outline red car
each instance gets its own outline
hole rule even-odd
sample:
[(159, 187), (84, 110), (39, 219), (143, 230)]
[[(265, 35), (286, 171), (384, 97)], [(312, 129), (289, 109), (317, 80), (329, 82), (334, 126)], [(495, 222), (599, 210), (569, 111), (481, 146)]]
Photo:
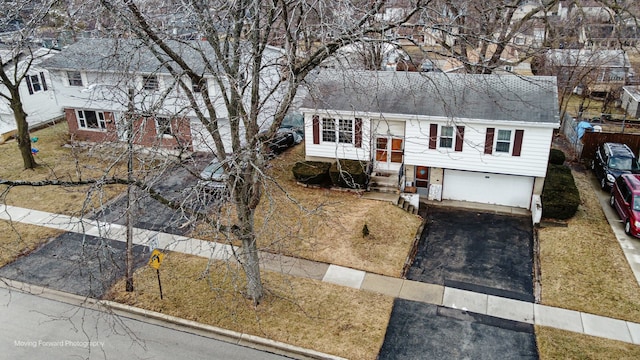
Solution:
[(626, 234), (636, 237), (640, 237), (640, 174), (622, 174), (615, 181), (611, 191), (610, 204), (617, 212), (624, 223), (624, 229)]

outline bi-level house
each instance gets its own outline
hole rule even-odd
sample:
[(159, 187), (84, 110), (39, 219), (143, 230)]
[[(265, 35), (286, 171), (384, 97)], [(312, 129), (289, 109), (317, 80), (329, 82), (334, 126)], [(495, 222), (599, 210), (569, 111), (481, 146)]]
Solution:
[(559, 127), (557, 87), (555, 77), (528, 77), (509, 75), (484, 75), (402, 72), (380, 72), (354, 71), (347, 73), (327, 69), (314, 79), (301, 109), (305, 120), (305, 159), (331, 162), (341, 159), (362, 160), (372, 165), (371, 183), (390, 181), (398, 192), (411, 186), (425, 199), (438, 200), (445, 199), (503, 205), (528, 209), (535, 205), (544, 183), (553, 131)]
[[(196, 84), (186, 77), (173, 77), (167, 67), (177, 68), (176, 64), (168, 60), (160, 60), (139, 39), (86, 38), (64, 48), (61, 53), (42, 63), (51, 73), (51, 84), (64, 111), (73, 139), (97, 142), (114, 141), (125, 141), (127, 137), (127, 117), (133, 118), (133, 142), (138, 145), (172, 150), (213, 151), (213, 142), (211, 136), (197, 118), (193, 107), (179, 81), (187, 85), (198, 104), (198, 108), (210, 118), (203, 101), (203, 90), (206, 86), (215, 108), (217, 121), (227, 152), (231, 151), (228, 116), (219, 88), (216, 84), (213, 72), (220, 70), (208, 68), (201, 58), (215, 59), (214, 51), (206, 41), (169, 42), (170, 46), (197, 72), (204, 75), (204, 81)], [(265, 51), (261, 81), (267, 84), (274, 84), (280, 81), (280, 70), (277, 65), (282, 53), (278, 48), (268, 47)], [(269, 109), (266, 105), (261, 121), (266, 125), (271, 119)]]
[[(63, 114), (62, 109), (57, 102), (56, 96), (50, 86), (51, 81), (48, 71), (41, 66), (41, 62), (57, 53), (57, 51), (45, 48), (25, 49), (17, 50), (9, 48), (0, 48), (0, 57), (4, 71), (10, 79), (25, 75), (19, 86), (20, 98), (24, 109), (27, 114), (27, 120), (31, 129), (61, 118)], [(0, 144), (13, 136), (17, 130), (13, 111), (7, 98), (0, 97)], [(8, 95), (8, 89), (0, 82), (0, 93)]]

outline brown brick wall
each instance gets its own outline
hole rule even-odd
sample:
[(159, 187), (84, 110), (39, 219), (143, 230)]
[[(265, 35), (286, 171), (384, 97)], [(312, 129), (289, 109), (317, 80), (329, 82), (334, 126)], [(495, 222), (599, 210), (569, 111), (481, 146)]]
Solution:
[[(178, 118), (172, 119), (171, 125), (174, 136), (157, 136), (156, 122), (154, 118), (141, 117), (134, 122), (134, 144), (150, 147), (160, 147), (166, 149), (177, 149), (182, 147), (192, 151), (192, 142), (189, 118)], [(113, 112), (104, 112), (105, 116), (106, 126), (106, 130), (90, 130), (79, 128), (79, 124), (77, 118), (75, 109), (65, 109), (65, 116), (68, 123), (69, 132), (74, 140), (84, 141), (101, 142), (118, 141), (116, 125)]]

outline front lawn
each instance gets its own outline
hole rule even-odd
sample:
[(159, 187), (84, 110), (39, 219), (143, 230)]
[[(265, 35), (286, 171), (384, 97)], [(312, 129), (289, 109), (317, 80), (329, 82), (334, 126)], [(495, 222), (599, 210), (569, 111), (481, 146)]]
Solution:
[(351, 359), (375, 359), (382, 344), (393, 304), (392, 297), (302, 278), (297, 278), (271, 272), (263, 271), (263, 279), (267, 293), (261, 304), (257, 308), (237, 292), (243, 277), (235, 265), (221, 262), (210, 262), (206, 259), (170, 252), (164, 259), (160, 270), (164, 299), (160, 301), (156, 271), (147, 266), (136, 271), (134, 281), (135, 292), (130, 293), (124, 291), (125, 285), (123, 280), (116, 283), (106, 297), (111, 300), (209, 325), (266, 338)]
[[(363, 270), (384, 275), (399, 277), (421, 221), (418, 216), (412, 215), (388, 202), (362, 199), (358, 193), (325, 189), (307, 188), (296, 183), (291, 170), (296, 161), (304, 160), (304, 146), (302, 143), (269, 162), (268, 179), (261, 203), (256, 211), (256, 232), (260, 248), (264, 250)], [(204, 239), (221, 239), (220, 235), (208, 226), (202, 224), (191, 236)], [(366, 223), (370, 234), (364, 238), (362, 230)]]

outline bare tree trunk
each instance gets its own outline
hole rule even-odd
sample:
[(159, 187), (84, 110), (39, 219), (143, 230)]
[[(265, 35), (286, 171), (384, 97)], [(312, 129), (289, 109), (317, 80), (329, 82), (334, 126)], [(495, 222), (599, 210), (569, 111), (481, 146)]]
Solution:
[(239, 222), (239, 227), (236, 231), (236, 236), (242, 241), (242, 256), (240, 260), (247, 279), (247, 291), (246, 296), (253, 300), (254, 305), (258, 305), (264, 295), (264, 290), (261, 278), (259, 263), (259, 254), (254, 231), (254, 207), (250, 204), (243, 203), (252, 196), (254, 189), (248, 189), (243, 186), (242, 195), (245, 195), (240, 201), (242, 205), (238, 207)]
[(30, 140), (29, 128), (27, 120), (27, 115), (24, 110), (19, 95), (12, 96), (10, 106), (14, 113), (14, 117), (16, 121), (17, 129), (17, 135), (16, 137), (18, 145), (23, 161), (24, 169), (34, 169), (37, 165), (32, 152), (31, 139)]

